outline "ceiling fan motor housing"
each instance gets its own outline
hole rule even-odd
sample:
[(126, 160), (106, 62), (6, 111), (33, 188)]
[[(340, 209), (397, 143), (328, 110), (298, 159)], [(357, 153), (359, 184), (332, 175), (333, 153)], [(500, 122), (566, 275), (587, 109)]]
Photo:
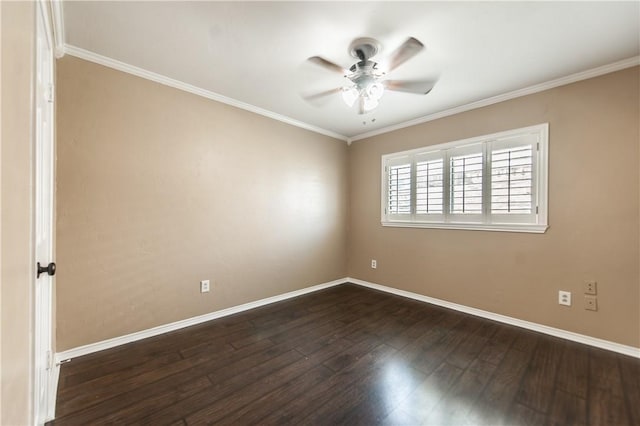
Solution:
[(375, 39), (371, 38), (357, 38), (351, 43), (349, 47), (349, 51), (350, 55), (362, 62), (366, 62), (377, 54), (379, 49), (379, 43)]

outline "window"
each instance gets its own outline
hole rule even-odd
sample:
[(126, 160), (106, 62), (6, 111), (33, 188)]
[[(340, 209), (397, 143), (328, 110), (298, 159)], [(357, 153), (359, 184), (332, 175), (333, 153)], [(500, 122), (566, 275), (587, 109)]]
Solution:
[(383, 156), (382, 215), (382, 224), (387, 226), (468, 229), (543, 233), (547, 228), (547, 185), (548, 123), (480, 137), (437, 145)]

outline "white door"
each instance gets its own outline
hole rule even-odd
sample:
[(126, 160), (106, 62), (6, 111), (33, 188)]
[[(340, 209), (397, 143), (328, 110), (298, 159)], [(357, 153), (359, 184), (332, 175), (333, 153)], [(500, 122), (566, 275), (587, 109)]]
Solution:
[(35, 260), (39, 267), (34, 276), (35, 280), (34, 321), (35, 328), (34, 339), (34, 412), (36, 424), (42, 424), (53, 416), (55, 407), (51, 407), (55, 395), (52, 348), (52, 288), (55, 265), (52, 258), (53, 254), (53, 158), (53, 49), (45, 2), (37, 2), (37, 18), (35, 96), (34, 102), (35, 110), (34, 124), (35, 144), (34, 148), (35, 166), (35, 199), (34, 212)]

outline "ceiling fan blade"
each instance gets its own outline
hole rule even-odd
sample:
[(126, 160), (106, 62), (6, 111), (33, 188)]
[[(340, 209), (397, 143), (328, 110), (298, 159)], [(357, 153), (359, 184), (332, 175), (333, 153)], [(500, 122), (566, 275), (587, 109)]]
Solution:
[(340, 87), (336, 87), (338, 88), (335, 88), (319, 92), (310, 94), (304, 94), (300, 95), (306, 100), (309, 101), (313, 101), (341, 92), (342, 88)]
[(384, 83), (386, 89), (391, 91), (395, 91), (418, 94), (426, 95), (432, 90), (436, 83), (436, 80), (386, 80), (382, 82)]
[(392, 53), (387, 61), (389, 67), (388, 72), (396, 68), (414, 56), (422, 50), (424, 46), (420, 41), (412, 37), (410, 37)]
[(314, 56), (307, 59), (309, 61), (317, 65), (330, 70), (345, 75), (349, 72), (344, 68), (330, 61), (318, 56)]

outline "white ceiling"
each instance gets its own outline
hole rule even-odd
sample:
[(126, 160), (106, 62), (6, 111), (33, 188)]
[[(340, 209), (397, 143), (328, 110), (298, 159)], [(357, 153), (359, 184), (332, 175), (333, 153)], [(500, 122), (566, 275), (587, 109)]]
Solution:
[[(64, 41), (67, 52), (73, 54), (81, 49), (165, 76), (267, 111), (272, 115), (281, 116), (348, 138), (352, 138), (471, 103), (640, 55), (640, 2), (268, 2), (85, 2), (67, 1), (63, 3)], [(319, 55), (345, 67), (355, 62), (346, 49), (353, 39), (362, 36), (374, 37), (383, 47), (376, 59), (382, 58), (411, 35), (426, 44), (425, 50), (392, 72), (389, 77), (395, 79), (440, 78), (433, 91), (425, 96), (386, 91), (378, 109), (362, 116), (345, 106), (338, 93), (321, 105), (312, 105), (302, 99), (301, 94), (341, 86), (344, 78), (305, 61), (309, 56)]]

